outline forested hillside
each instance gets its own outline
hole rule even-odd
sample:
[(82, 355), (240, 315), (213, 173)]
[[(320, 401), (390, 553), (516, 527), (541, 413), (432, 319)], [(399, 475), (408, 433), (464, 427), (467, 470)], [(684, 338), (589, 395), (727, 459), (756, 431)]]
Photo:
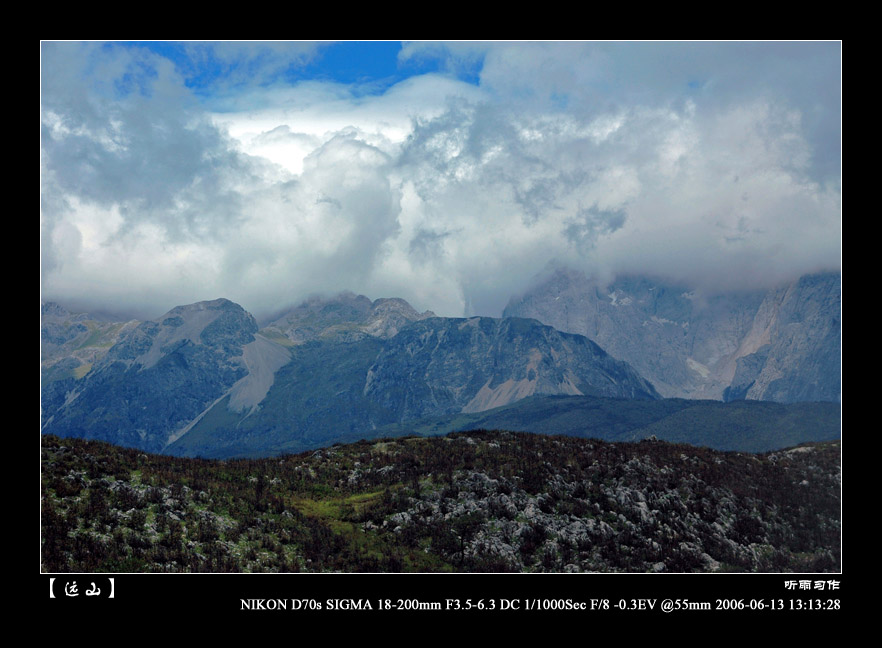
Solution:
[(615, 571), (640, 572), (745, 571), (836, 571), (840, 569), (840, 443), (813, 444), (766, 454), (727, 453), (658, 441), (622, 443), (518, 433), (477, 431), (433, 438), (408, 437), (334, 446), (309, 453), (267, 459), (214, 461), (153, 455), (100, 442), (42, 437), (42, 567), (47, 572), (326, 571), (361, 572), (418, 571)]

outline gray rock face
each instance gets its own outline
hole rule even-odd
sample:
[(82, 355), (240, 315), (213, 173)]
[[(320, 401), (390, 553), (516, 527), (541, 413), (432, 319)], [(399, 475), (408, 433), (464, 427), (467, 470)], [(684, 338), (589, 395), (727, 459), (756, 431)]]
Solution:
[(225, 298), (176, 307), (156, 320), (142, 323), (128, 335), (124, 337), (108, 352), (106, 362), (121, 362), (129, 366), (140, 365), (142, 369), (149, 369), (175, 351), (190, 346), (201, 346), (223, 355), (241, 355), (241, 347), (254, 340), (254, 335), (258, 329), (253, 317), (238, 305)]
[(743, 398), (792, 402), (803, 400), (835, 401), (840, 399), (841, 301), (841, 276), (837, 273), (810, 275), (777, 290), (701, 297), (688, 286), (667, 284), (640, 277), (622, 277), (605, 287), (574, 271), (559, 271), (538, 287), (510, 302), (503, 315), (532, 317), (561, 330), (582, 334), (597, 342), (612, 355), (628, 362), (666, 397), (703, 398), (733, 400)]
[(378, 299), (372, 302), (369, 298), (349, 292), (343, 292), (332, 298), (313, 297), (286, 312), (262, 329), (265, 335), (286, 344), (297, 345), (313, 340), (334, 341), (355, 341), (368, 336), (386, 339), (395, 336), (401, 328), (411, 322), (435, 316), (430, 310), (420, 314), (404, 300), (398, 298)]
[(730, 388), (723, 396), (728, 400), (743, 398), (784, 402), (841, 400), (841, 280), (839, 274), (806, 275), (788, 286), (771, 292), (766, 296), (750, 332), (742, 345), (742, 350), (748, 351), (761, 344), (756, 350), (744, 355), (737, 354), (736, 369)]
[(500, 319), (476, 317), (467, 319), (432, 318), (416, 322), (403, 329), (386, 344), (367, 374), (364, 391), (366, 397), (399, 414), (401, 420), (461, 412), (478, 412), (501, 406), (532, 395), (590, 395), (629, 398), (659, 398), (655, 389), (628, 365), (613, 358), (584, 336), (561, 333), (536, 321), (518, 318)]

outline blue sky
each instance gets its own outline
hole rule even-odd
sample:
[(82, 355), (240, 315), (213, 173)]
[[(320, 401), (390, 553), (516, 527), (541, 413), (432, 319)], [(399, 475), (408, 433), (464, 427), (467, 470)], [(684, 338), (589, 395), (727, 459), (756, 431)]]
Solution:
[(443, 315), (499, 314), (507, 301), (550, 268), (562, 264), (604, 279), (625, 273), (644, 273), (687, 284), (706, 292), (768, 286), (816, 269), (839, 268), (841, 239), (841, 45), (837, 42), (336, 42), (43, 42), (41, 47), (41, 291), (44, 298), (91, 308), (137, 309), (153, 317), (178, 304), (227, 296), (260, 316), (313, 294), (350, 290), (374, 297), (398, 296)]
[(478, 56), (467, 64), (450, 70), (442, 57), (421, 57), (415, 60), (399, 60), (403, 44), (399, 41), (348, 41), (310, 44), (308, 52), (296, 47), (289, 60), (281, 60), (285, 43), (268, 44), (264, 51), (247, 48), (235, 55), (215, 52), (209, 44), (163, 41), (140, 41), (105, 45), (109, 49), (118, 46), (147, 50), (171, 61), (183, 75), (185, 86), (204, 99), (210, 100), (215, 87), (221, 85), (239, 69), (260, 71), (260, 85), (293, 84), (304, 81), (315, 81), (351, 85), (361, 95), (380, 95), (393, 86), (412, 76), (436, 73), (450, 74), (461, 81), (478, 86), (482, 56)]

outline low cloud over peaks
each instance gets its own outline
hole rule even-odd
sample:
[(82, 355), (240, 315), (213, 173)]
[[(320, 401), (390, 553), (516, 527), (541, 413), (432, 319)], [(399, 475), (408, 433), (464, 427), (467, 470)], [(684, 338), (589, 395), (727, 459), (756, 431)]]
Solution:
[[(389, 62), (384, 84), (337, 80), (331, 67), (315, 75), (332, 45), (270, 48), (205, 44), (167, 49), (129, 44), (43, 43), (41, 66), (42, 293), (45, 299), (113, 306), (156, 304), (156, 311), (222, 294), (261, 316), (316, 292), (349, 290), (375, 297), (398, 296), (441, 315), (499, 314), (507, 301), (552, 261), (594, 274), (639, 272), (727, 288), (771, 283), (840, 262), (841, 231), (839, 134), (840, 52), (838, 43), (771, 44), (409, 43)], [(245, 82), (248, 71), (264, 85)]]

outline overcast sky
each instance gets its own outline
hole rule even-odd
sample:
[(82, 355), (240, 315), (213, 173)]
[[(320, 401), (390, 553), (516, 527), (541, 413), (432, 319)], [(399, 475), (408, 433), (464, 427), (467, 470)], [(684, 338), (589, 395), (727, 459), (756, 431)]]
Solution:
[(550, 268), (565, 265), (605, 279), (620, 273), (648, 273), (711, 291), (770, 285), (813, 270), (841, 267), (841, 43), (598, 43), (592, 42), (418, 43), (110, 43), (42, 42), (41, 54), (41, 299), (156, 317), (179, 304), (227, 296), (260, 318), (313, 294), (350, 290), (373, 298), (397, 296), (444, 316), (500, 315), (508, 299)]

